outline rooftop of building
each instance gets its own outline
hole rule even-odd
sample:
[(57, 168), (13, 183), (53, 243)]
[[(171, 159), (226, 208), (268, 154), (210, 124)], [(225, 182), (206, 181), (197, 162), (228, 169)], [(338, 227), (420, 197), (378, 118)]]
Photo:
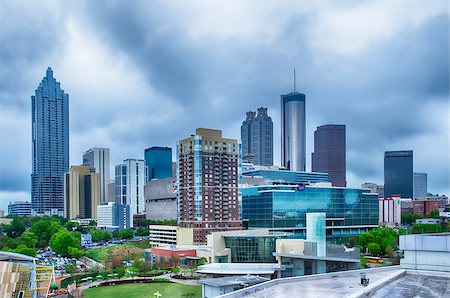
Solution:
[[(297, 297), (300, 292), (302, 297), (449, 297), (450, 293), (450, 273), (431, 271), (407, 270), (402, 269), (398, 266), (387, 267), (330, 273), (288, 278), (278, 279), (273, 280), (227, 294), (220, 296), (225, 298), (249, 296), (250, 297)], [(365, 287), (361, 285), (361, 273), (364, 273), (369, 280), (369, 285)]]
[(33, 257), (22, 254), (15, 253), (6, 251), (0, 251), (0, 261), (4, 261), (11, 262), (18, 261), (35, 262), (37, 259)]
[(245, 286), (252, 285), (267, 281), (270, 279), (262, 277), (251, 275), (247, 275), (243, 276), (235, 276), (216, 278), (200, 280), (200, 283), (217, 287), (235, 285), (240, 285)]

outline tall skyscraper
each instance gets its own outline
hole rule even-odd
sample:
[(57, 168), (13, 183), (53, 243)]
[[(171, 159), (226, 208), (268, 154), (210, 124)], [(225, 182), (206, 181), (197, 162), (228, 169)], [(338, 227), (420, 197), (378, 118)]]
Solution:
[(328, 125), (319, 126), (314, 133), (314, 151), (312, 154), (312, 172), (321, 172), (329, 174), (329, 181), (335, 186), (346, 187), (346, 129), (345, 125), (341, 125), (327, 124)]
[(144, 160), (136, 159), (126, 159), (123, 163), (115, 166), (115, 188), (116, 204), (121, 205), (130, 205), (129, 210), (130, 214), (129, 219), (129, 227), (133, 227), (133, 214), (145, 214), (145, 202), (144, 187), (147, 180), (147, 168)]
[(31, 199), (34, 212), (38, 214), (55, 215), (63, 215), (64, 209), (64, 173), (68, 171), (69, 167), (69, 96), (61, 89), (60, 84), (53, 76), (52, 68), (48, 68), (45, 76), (35, 92), (35, 95), (31, 97), (32, 127), (32, 159), (33, 165), (31, 178), (32, 182)]
[(305, 171), (306, 159), (306, 129), (305, 94), (294, 92), (286, 95), (281, 95), (281, 142), (282, 166), (291, 171)]
[(158, 147), (154, 146), (146, 149), (145, 152), (145, 163), (148, 168), (148, 180), (168, 178), (172, 177), (172, 149), (168, 147)]
[(238, 140), (222, 138), (222, 130), (198, 128), (195, 135), (177, 142), (177, 174), (178, 196), (178, 226), (194, 228), (194, 244), (206, 244), (206, 236), (214, 231), (237, 230), (241, 229), (241, 206), (242, 202), (239, 187), (241, 183), (241, 146)]
[(271, 118), (267, 115), (267, 108), (260, 107), (257, 111), (257, 117), (255, 112), (247, 112), (246, 120), (242, 123), (241, 130), (242, 149), (243, 155), (243, 160), (248, 161), (256, 165), (270, 166), (273, 165), (273, 123)]
[(402, 198), (413, 198), (414, 183), (413, 172), (413, 150), (408, 150), (406, 151), (386, 151), (384, 158), (384, 192), (385, 198), (392, 198), (393, 195), (398, 195)]
[(414, 198), (417, 198), (424, 197), (428, 196), (427, 183), (427, 173), (421, 173), (415, 172), (414, 175)]
[(91, 172), (89, 165), (84, 165), (80, 166), (71, 166), (69, 172), (65, 173), (64, 186), (64, 216), (69, 219), (82, 218), (97, 218), (97, 207), (100, 203), (100, 186), (101, 182), (99, 173)]
[(83, 165), (89, 165), (91, 172), (99, 173), (100, 179), (100, 203), (105, 205), (108, 201), (108, 185), (110, 182), (110, 152), (109, 148), (93, 148), (86, 151), (83, 155)]

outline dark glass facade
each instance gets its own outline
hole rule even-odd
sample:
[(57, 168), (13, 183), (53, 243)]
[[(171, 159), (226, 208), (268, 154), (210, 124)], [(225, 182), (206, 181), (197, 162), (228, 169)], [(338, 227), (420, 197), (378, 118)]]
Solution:
[(365, 190), (359, 189), (290, 185), (272, 185), (268, 186), (262, 186), (245, 188), (242, 190), (243, 202), (243, 219), (248, 219), (250, 228), (256, 227), (275, 228), (301, 228), (306, 227), (306, 213), (311, 212), (325, 212), (327, 217), (327, 226), (340, 227), (347, 227), (356, 229), (362, 226), (378, 225), (378, 198), (377, 194), (366, 193)]
[(413, 161), (413, 152), (411, 149), (406, 151), (386, 151), (384, 158), (384, 194), (385, 198), (390, 198), (394, 195), (399, 195), (403, 198), (413, 198), (414, 184)]
[(262, 235), (254, 236), (242, 235), (224, 236), (225, 240), (225, 246), (231, 250), (231, 263), (272, 263), (277, 262), (272, 252), (276, 251), (275, 247), (276, 239), (284, 239), (289, 237), (284, 233), (280, 233), (280, 235), (268, 235), (260, 236)]
[(34, 211), (39, 214), (56, 215), (63, 215), (64, 211), (64, 173), (69, 171), (69, 95), (62, 90), (59, 82), (54, 78), (52, 69), (48, 68), (45, 76), (31, 98), (32, 124), (32, 171), (31, 180), (32, 184), (31, 191), (31, 201)]
[(328, 125), (319, 126), (314, 133), (314, 151), (312, 154), (312, 172), (317, 172), (328, 173), (329, 179), (333, 186), (337, 186), (346, 187), (346, 129), (345, 125), (328, 124)]
[(246, 119), (242, 124), (241, 129), (242, 151), (244, 161), (252, 163), (256, 165), (270, 166), (273, 165), (273, 123), (271, 118), (267, 115), (267, 108), (260, 107), (257, 111), (257, 113), (249, 111), (246, 115)]
[(145, 163), (148, 168), (148, 180), (155, 179), (155, 178), (159, 179), (172, 177), (172, 149), (168, 147), (151, 147), (145, 150)]

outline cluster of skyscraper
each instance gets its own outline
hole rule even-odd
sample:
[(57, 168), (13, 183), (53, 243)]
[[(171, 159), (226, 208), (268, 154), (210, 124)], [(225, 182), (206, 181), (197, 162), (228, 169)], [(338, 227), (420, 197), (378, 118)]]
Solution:
[[(69, 122), (68, 97), (53, 76), (52, 70), (48, 68), (45, 76), (32, 98), (32, 144), (33, 162), (32, 185), (32, 207), (36, 215), (63, 215), (69, 218), (97, 218), (99, 227), (123, 229), (133, 226), (133, 216), (160, 216), (164, 219), (177, 218), (179, 227), (192, 228), (194, 243), (206, 243), (206, 236), (214, 231), (237, 230), (247, 226), (255, 227), (278, 228), (300, 234), (304, 233), (305, 217), (307, 212), (326, 212), (330, 222), (329, 235), (356, 234), (375, 226), (378, 220), (378, 196), (363, 190), (346, 188), (346, 126), (339, 124), (328, 124), (317, 127), (314, 133), (314, 150), (311, 157), (311, 172), (306, 172), (306, 95), (298, 92), (281, 95), (281, 168), (273, 167), (273, 121), (264, 107), (248, 112), (241, 128), (242, 143), (236, 139), (223, 138), (220, 130), (198, 128), (194, 135), (177, 142), (175, 168), (172, 163), (172, 149), (165, 147), (152, 147), (145, 150), (143, 159), (127, 159), (115, 166), (114, 179), (110, 182), (110, 152), (108, 148), (92, 148), (84, 153), (81, 165), (69, 167)], [(426, 181), (426, 174), (412, 173), (412, 151), (385, 152), (385, 196), (396, 194), (406, 198), (426, 192), (426, 186), (413, 181)]]

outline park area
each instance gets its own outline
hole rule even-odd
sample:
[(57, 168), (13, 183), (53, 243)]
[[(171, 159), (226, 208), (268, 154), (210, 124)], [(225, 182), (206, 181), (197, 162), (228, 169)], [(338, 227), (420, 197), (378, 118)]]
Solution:
[[(83, 292), (83, 297), (88, 298), (121, 297), (131, 298), (158, 297), (162, 298), (166, 297), (177, 298), (177, 297), (184, 298), (202, 297), (201, 287), (174, 283), (163, 283), (153, 282), (155, 283), (143, 284), (127, 284), (111, 286), (94, 287), (88, 289)], [(160, 296), (156, 295), (159, 291)]]
[(108, 246), (100, 247), (102, 248), (89, 249), (85, 251), (86, 256), (95, 260), (99, 262), (103, 262), (106, 260), (111, 260), (113, 256), (117, 253), (119, 253), (124, 256), (128, 256), (128, 258), (133, 259), (137, 258), (141, 259), (144, 258), (144, 249), (150, 248), (150, 245), (148, 241), (138, 241), (134, 242), (128, 242), (123, 244)]

